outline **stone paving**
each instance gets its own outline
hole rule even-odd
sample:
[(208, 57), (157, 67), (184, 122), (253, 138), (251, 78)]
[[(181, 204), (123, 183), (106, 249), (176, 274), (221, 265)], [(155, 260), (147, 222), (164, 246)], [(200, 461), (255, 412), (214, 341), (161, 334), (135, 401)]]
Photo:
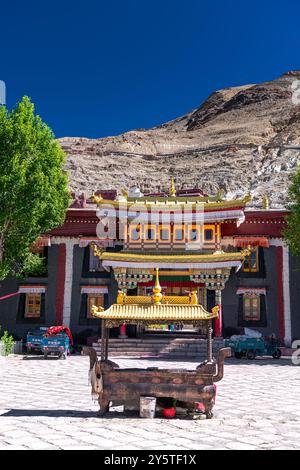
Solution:
[[(0, 449), (81, 449), (132, 450), (139, 449), (158, 450), (237, 449), (300, 449), (300, 366), (293, 366), (288, 358), (279, 361), (260, 359), (250, 362), (230, 359), (226, 362), (224, 379), (219, 385), (214, 420), (195, 420), (184, 417), (172, 420), (159, 419), (147, 420), (115, 410), (105, 418), (98, 418), (96, 414), (98, 407), (92, 400), (87, 378), (89, 361), (88, 357), (72, 356), (65, 361), (53, 359), (46, 360), (36, 356), (26, 360), (21, 357), (0, 358)], [(163, 367), (185, 367), (192, 369), (196, 367), (196, 362), (173, 362), (131, 359), (117, 359), (121, 367), (149, 367), (153, 365)]]

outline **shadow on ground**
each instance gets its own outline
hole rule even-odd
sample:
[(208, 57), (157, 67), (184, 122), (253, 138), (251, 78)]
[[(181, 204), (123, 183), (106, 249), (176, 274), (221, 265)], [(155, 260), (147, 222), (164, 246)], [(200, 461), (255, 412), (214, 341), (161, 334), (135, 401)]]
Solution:
[[(75, 418), (86, 419), (90, 418), (115, 419), (140, 419), (139, 412), (135, 411), (128, 411), (124, 412), (121, 408), (118, 412), (116, 409), (112, 409), (107, 413), (103, 416), (98, 415), (97, 411), (66, 410), (50, 410), (48, 409), (44, 410), (22, 409), (12, 409), (0, 415), (0, 422), (2, 417), (13, 417), (17, 418), (24, 417), (34, 417), (57, 418)], [(175, 417), (181, 420), (189, 420), (193, 419), (192, 415), (181, 414)], [(157, 414), (154, 418), (160, 419), (164, 419), (163, 414)], [(205, 418), (204, 415), (194, 415), (199, 419)]]

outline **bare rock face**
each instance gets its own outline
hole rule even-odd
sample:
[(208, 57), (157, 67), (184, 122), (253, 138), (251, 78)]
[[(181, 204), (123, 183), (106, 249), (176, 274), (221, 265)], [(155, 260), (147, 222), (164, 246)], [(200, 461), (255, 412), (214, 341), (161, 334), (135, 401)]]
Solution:
[(155, 191), (162, 187), (169, 187), (170, 176), (174, 176), (178, 187), (199, 187), (211, 195), (221, 188), (225, 190), (228, 199), (250, 192), (253, 194), (253, 206), (260, 206), (263, 195), (268, 194), (273, 208), (285, 207), (288, 202), (287, 190), (290, 182), (290, 178), (300, 161), (300, 90), (300, 71), (293, 71), (285, 74), (276, 80), (256, 85), (249, 85), (221, 90), (214, 93), (197, 109), (187, 115), (151, 129), (134, 130), (117, 136), (100, 139), (72, 138), (63, 138), (58, 140), (68, 156), (67, 169), (70, 174), (72, 191), (90, 193), (98, 189), (114, 189), (129, 188), (136, 185), (146, 191)]

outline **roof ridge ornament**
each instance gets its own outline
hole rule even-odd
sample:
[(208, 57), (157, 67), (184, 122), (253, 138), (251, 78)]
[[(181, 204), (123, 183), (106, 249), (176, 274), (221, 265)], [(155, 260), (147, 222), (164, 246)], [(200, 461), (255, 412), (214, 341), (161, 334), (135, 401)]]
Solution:
[(171, 177), (170, 189), (169, 194), (172, 197), (176, 197), (176, 193), (177, 195), (174, 179), (174, 177)]
[(270, 208), (270, 201), (267, 193), (265, 193), (263, 197), (263, 199), (262, 206), (264, 210), (269, 210)]
[(96, 204), (100, 204), (103, 200), (103, 197), (102, 196), (98, 194), (98, 195), (95, 193), (94, 192), (91, 198), (92, 202)]
[(159, 282), (159, 268), (156, 268), (156, 272), (155, 285), (153, 288), (153, 292), (152, 299), (155, 305), (161, 305), (161, 303), (163, 296), (161, 293), (162, 291), (162, 289)]

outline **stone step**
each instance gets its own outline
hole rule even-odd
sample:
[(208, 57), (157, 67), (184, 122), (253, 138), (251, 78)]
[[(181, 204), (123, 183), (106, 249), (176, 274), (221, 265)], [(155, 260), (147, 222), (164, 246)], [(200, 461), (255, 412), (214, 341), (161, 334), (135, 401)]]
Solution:
[[(186, 344), (166, 343), (163, 344), (159, 343), (155, 343), (151, 344), (145, 343), (131, 344), (133, 343), (116, 344), (109, 342), (109, 347), (112, 348), (118, 349), (135, 348), (166, 348), (189, 349), (206, 349), (206, 344)], [(98, 347), (102, 348), (100, 343), (93, 343), (93, 347)], [(215, 345), (215, 347), (220, 347), (219, 345)]]
[[(143, 357), (149, 357), (154, 356), (170, 358), (179, 358), (183, 359), (185, 357), (191, 358), (193, 357), (198, 359), (206, 357), (207, 349), (207, 340), (197, 337), (182, 338), (182, 336), (178, 337), (166, 337), (163, 335), (159, 335), (159, 337), (155, 336), (144, 336), (140, 338), (126, 338), (128, 339), (112, 338), (109, 341), (109, 347), (108, 351), (110, 357), (116, 357), (120, 356), (131, 357), (136, 356)], [(215, 339), (213, 342), (213, 349), (215, 356), (219, 349), (223, 346), (223, 339)], [(92, 344), (96, 350), (98, 355), (101, 355), (101, 341)]]

